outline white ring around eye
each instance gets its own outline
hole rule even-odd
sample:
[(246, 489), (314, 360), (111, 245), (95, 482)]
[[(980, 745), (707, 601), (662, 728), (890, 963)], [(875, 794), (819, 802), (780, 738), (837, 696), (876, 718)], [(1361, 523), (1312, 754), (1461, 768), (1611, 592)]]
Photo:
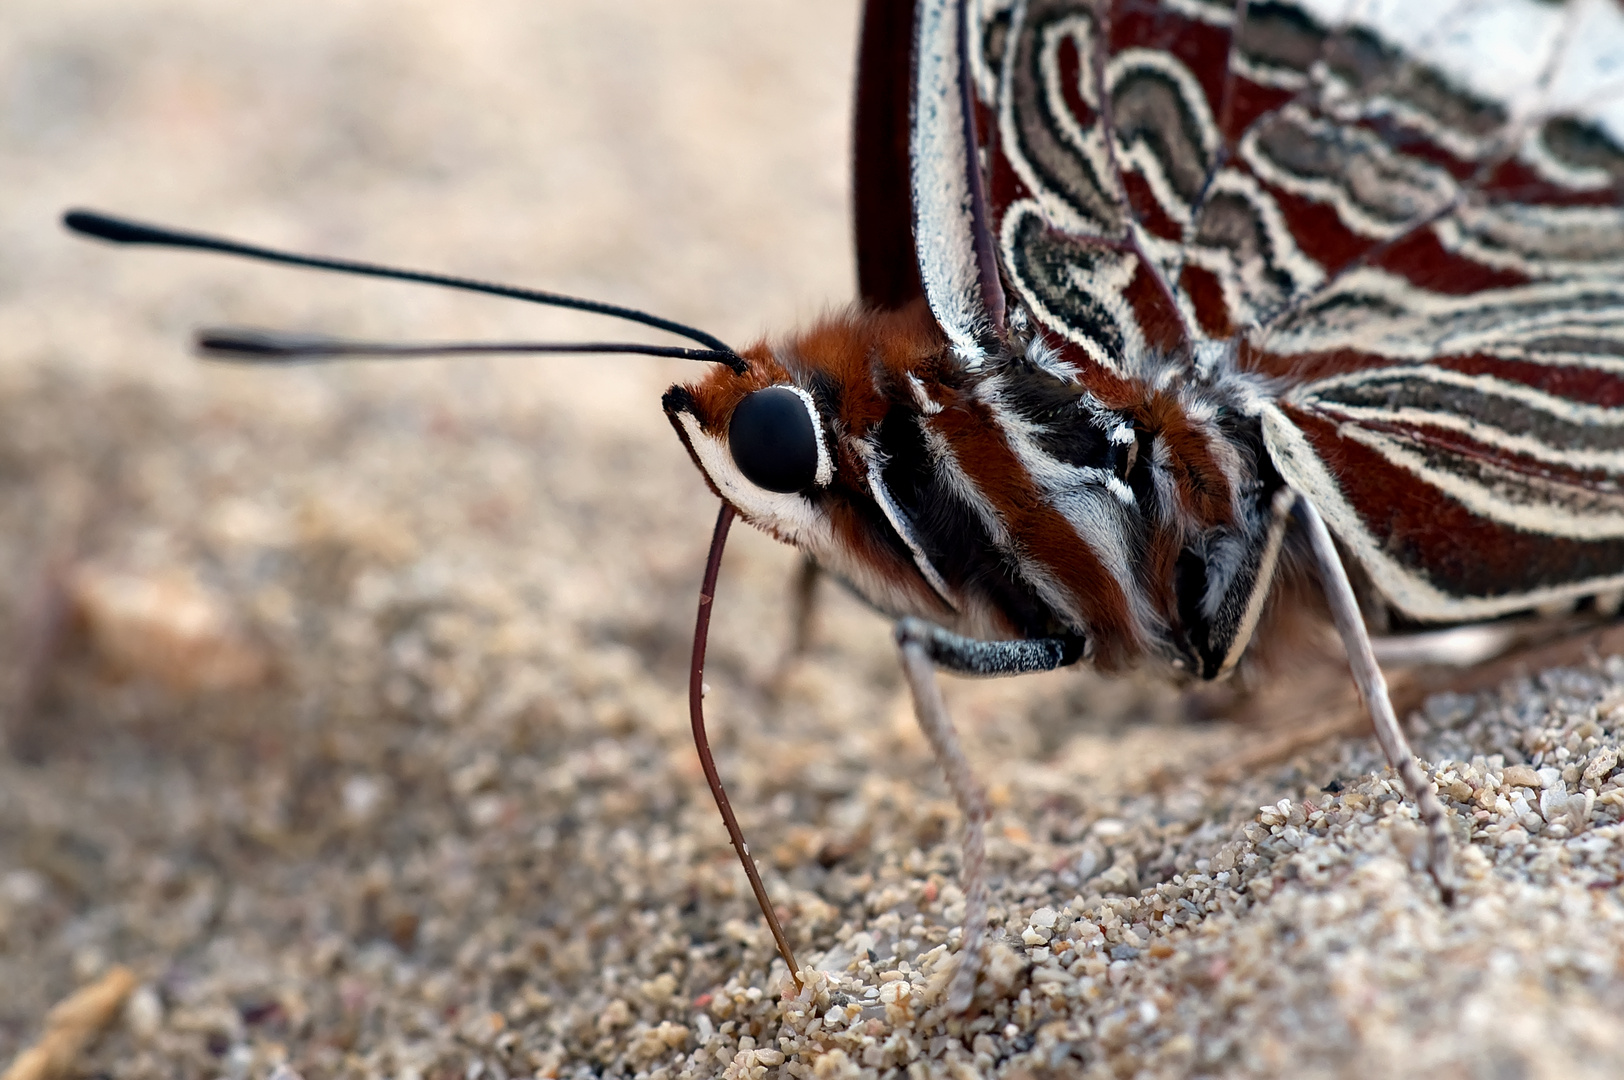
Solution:
[(777, 386), (791, 390), (801, 398), (809, 413), (816, 441), (817, 455), (817, 465), (814, 480), (818, 487), (826, 487), (833, 480), (834, 468), (832, 457), (826, 444), (823, 426), (818, 408), (814, 399), (808, 391), (791, 383), (777, 384)]

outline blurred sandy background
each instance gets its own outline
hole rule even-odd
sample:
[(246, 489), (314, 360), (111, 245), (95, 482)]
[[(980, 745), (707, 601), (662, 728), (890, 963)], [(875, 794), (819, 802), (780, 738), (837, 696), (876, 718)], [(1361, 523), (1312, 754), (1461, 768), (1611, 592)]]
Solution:
[[(1330, 742), (1229, 786), (1202, 777), (1261, 738), (1254, 730), (1182, 721), (1169, 692), (1075, 673), (949, 690), (999, 807), (994, 853), (1004, 962), (973, 1031), (931, 1017), (930, 952), (952, 928), (957, 823), (910, 718), (884, 623), (829, 589), (814, 652), (776, 700), (765, 690), (783, 642), (791, 555), (743, 527), (733, 533), (713, 633), (711, 727), (734, 800), (804, 956), (850, 972), (813, 1004), (852, 1012), (838, 1038), (778, 1009), (772, 951), (694, 763), (682, 694), (695, 594), (715, 505), (659, 411), (659, 393), (689, 368), (650, 359), (459, 361), (258, 373), (199, 364), (185, 350), (194, 326), (231, 323), (394, 339), (639, 336), (635, 330), (508, 302), (68, 239), (55, 221), (76, 204), (271, 244), (515, 282), (643, 307), (745, 344), (851, 297), (846, 147), (857, 3), (292, 0), (277, 4), (7, 0), (0, 18), (0, 594), (8, 753), (0, 757), (0, 1062), (41, 1036), (52, 1003), (126, 964), (138, 985), (72, 1070), (119, 1077), (831, 1074), (909, 1066), (1004, 1072), (1388, 1074), (1423, 1058), (1456, 1075), (1617, 1074), (1621, 985), (1617, 752), (1618, 672), (1600, 667), (1430, 709), (1422, 754), (1486, 758), (1460, 798), (1489, 800), (1474, 909), (1445, 916), (1404, 864), (1404, 809), (1395, 801), (1359, 832), (1269, 848), (1331, 789), (1386, 807), (1366, 741)], [(1579, 810), (1533, 792), (1502, 813), (1493, 799), (1569, 740)], [(918, 1015), (865, 993), (885, 980), (915, 987)]]

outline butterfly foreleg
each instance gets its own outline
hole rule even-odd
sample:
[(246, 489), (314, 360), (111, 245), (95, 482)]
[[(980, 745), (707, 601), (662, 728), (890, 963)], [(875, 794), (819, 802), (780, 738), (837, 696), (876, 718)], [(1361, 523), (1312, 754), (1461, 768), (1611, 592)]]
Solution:
[(1446, 904), (1453, 901), (1452, 840), (1447, 812), (1403, 734), (1350, 581), (1324, 521), (1307, 497), (1298, 496), (1294, 511), (1308, 533), (1314, 559), (1338, 634), (1342, 638), (1357, 691), (1371, 718), (1377, 739), (1389, 764), (1398, 772), (1418, 811), (1428, 835), (1428, 868)]
[(781, 693), (795, 667), (809, 651), (818, 608), (818, 588), (823, 572), (818, 563), (810, 555), (803, 555), (790, 586), (789, 595), (789, 634), (768, 683), (768, 689), (775, 696)]
[(972, 1003), (986, 921), (988, 888), (985, 867), (985, 828), (988, 815), (986, 793), (965, 756), (935, 676), (936, 666), (958, 673), (985, 676), (1011, 675), (1050, 670), (1075, 662), (1083, 650), (1080, 639), (1050, 638), (1016, 641), (982, 641), (964, 637), (910, 616), (899, 621), (894, 632), (918, 721), (943, 772), (952, 797), (964, 818), (962, 877), (965, 905), (959, 964), (949, 989), (948, 1007), (953, 1013), (965, 1012)]
[(786, 652), (786, 663), (798, 659), (808, 651), (817, 610), (818, 587), (822, 573), (819, 565), (811, 556), (803, 556), (792, 583), (790, 600), (791, 610), (790, 635)]

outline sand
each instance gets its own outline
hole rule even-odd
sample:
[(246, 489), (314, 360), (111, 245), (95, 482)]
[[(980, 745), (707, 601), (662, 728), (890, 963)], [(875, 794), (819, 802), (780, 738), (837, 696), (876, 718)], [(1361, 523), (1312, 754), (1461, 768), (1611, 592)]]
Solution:
[[(957, 819), (912, 721), (884, 622), (827, 588), (811, 653), (775, 691), (794, 555), (740, 528), (724, 565), (707, 682), (720, 768), (803, 962), (820, 971), (798, 995), (788, 984), (718, 822), (688, 739), (684, 678), (696, 592), (715, 505), (657, 407), (681, 363), (640, 359), (466, 361), (263, 373), (199, 364), (184, 348), (191, 327), (222, 322), (405, 339), (603, 336), (602, 324), (492, 300), (70, 241), (53, 224), (65, 204), (85, 204), (301, 248), (445, 269), (641, 305), (739, 342), (792, 327), (851, 296), (844, 145), (857, 5), (774, 3), (205, 3), (11, 0), (0, 42), (0, 613), (8, 647), (0, 785), (0, 1063), (41, 1037), (53, 1004), (127, 966), (138, 984), (102, 1037), (70, 1063), (76, 1073), (122, 1078), (945, 1075), (1617, 1076), (1624, 1067), (1624, 663), (1598, 655), (1558, 670), (1506, 668), (1492, 690), (1430, 698), (1407, 723), (1457, 822), (1464, 895), (1447, 909), (1420, 872), (1416, 818), (1367, 737), (1331, 737), (1239, 770), (1227, 767), (1280, 736), (1281, 716), (1261, 707), (1199, 722), (1166, 687), (1072, 672), (992, 684), (948, 679), (948, 698), (993, 797), (994, 944), (973, 1019), (939, 1007), (958, 915)], [(1346, 704), (1308, 699), (1316, 723)]]

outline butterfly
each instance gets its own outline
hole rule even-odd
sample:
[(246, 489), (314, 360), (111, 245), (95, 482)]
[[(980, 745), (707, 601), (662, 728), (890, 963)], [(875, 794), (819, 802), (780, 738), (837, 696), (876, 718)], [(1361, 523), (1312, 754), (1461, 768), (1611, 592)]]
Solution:
[(1624, 65), (1624, 12), (1605, 2), (1089, 0), (870, 0), (860, 50), (854, 173), (860, 303), (801, 332), (739, 350), (695, 328), (593, 300), (278, 251), (75, 210), (67, 225), (105, 240), (178, 246), (482, 291), (630, 320), (688, 338), (697, 348), (600, 342), (395, 345), (226, 330), (199, 339), (216, 356), (272, 363), (356, 355), (612, 351), (686, 357), (713, 365), (707, 375), (667, 391), (663, 409), (721, 505), (701, 595), (689, 689), (696, 746), (726, 826), (790, 973), (799, 969), (731, 811), (703, 733), (704, 646), (724, 543), (735, 516), (791, 545), (890, 617), (918, 718), (964, 818), (965, 921), (949, 1007), (970, 1006), (986, 919), (985, 796), (960, 746), (934, 672), (1011, 675), (1085, 663), (1108, 673), (1142, 665), (1189, 684), (1226, 679), (1306, 613), (1334, 625), (1381, 745), (1427, 827), (1427, 866), (1445, 902), (1453, 891), (1450, 816), (1399, 729), (1372, 639), (1435, 644), (1458, 628), (1545, 615), (1616, 616), (1624, 593), (1624, 118), (1615, 102)]

